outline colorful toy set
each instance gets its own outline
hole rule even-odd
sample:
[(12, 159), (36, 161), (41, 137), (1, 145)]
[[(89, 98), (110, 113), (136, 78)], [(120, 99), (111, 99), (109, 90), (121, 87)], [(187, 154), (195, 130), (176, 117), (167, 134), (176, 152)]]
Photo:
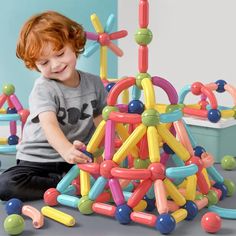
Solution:
[[(204, 85), (200, 82), (196, 82), (191, 85), (186, 86), (180, 91), (179, 98), (179, 103), (183, 105), (183, 110), (184, 114), (198, 117), (203, 118), (208, 118), (209, 121), (215, 123), (219, 121), (222, 118), (226, 119), (231, 117), (236, 118), (236, 89), (231, 85), (227, 84), (227, 82), (223, 80), (219, 80), (214, 83)], [(216, 97), (213, 92), (214, 91), (219, 93), (228, 92), (232, 96), (234, 104), (232, 108), (221, 106), (218, 105)], [(184, 100), (186, 96), (190, 91), (194, 95), (201, 96), (201, 99), (198, 104), (192, 105), (185, 105)]]
[[(15, 152), (16, 150), (16, 145), (18, 144), (19, 140), (19, 136), (17, 136), (17, 121), (21, 121), (21, 133), (27, 118), (29, 114), (28, 110), (23, 108), (23, 107), (16, 95), (14, 94), (15, 90), (14, 86), (10, 84), (8, 84), (3, 86), (2, 95), (0, 95), (0, 121), (6, 121), (10, 123), (10, 136), (7, 138), (0, 137), (0, 153), (6, 153)], [(7, 107), (8, 108), (4, 109), (4, 104), (7, 103)]]
[[(236, 219), (236, 210), (219, 208), (214, 204), (235, 192), (233, 182), (223, 178), (213, 165), (215, 159), (202, 147), (198, 146), (190, 131), (182, 119), (183, 113), (179, 106), (177, 93), (172, 85), (166, 80), (157, 76), (151, 76), (147, 73), (148, 67), (148, 45), (152, 39), (152, 32), (148, 29), (149, 17), (149, 4), (147, 0), (139, 0), (139, 29), (136, 35), (136, 41), (139, 45), (139, 73), (136, 77), (127, 77), (117, 82), (111, 89), (107, 99), (107, 106), (103, 111), (103, 120), (98, 127), (84, 152), (93, 159), (93, 163), (74, 165), (58, 184), (56, 188), (52, 188), (46, 191), (44, 195), (45, 203), (51, 206), (62, 205), (78, 208), (81, 213), (88, 215), (94, 213), (114, 217), (122, 224), (129, 224), (131, 221), (149, 226), (154, 227), (163, 234), (170, 234), (175, 228), (176, 224), (184, 220), (193, 220), (201, 208), (208, 207), (211, 211), (215, 211), (222, 217)], [(154, 86), (158, 86), (166, 92), (171, 104), (162, 112), (158, 110), (158, 105), (155, 98)], [(117, 104), (117, 100), (122, 91), (130, 88), (133, 85), (133, 100), (128, 104)], [(209, 219), (214, 222), (215, 216), (202, 220), (202, 224), (206, 231), (216, 232), (221, 228), (218, 222), (218, 227), (213, 229), (208, 226)], [(171, 158), (177, 167), (167, 167), (167, 161)], [(143, 90), (145, 103), (140, 102), (141, 89)], [(104, 148), (103, 159), (98, 158)], [(150, 213), (156, 208), (158, 215)]]

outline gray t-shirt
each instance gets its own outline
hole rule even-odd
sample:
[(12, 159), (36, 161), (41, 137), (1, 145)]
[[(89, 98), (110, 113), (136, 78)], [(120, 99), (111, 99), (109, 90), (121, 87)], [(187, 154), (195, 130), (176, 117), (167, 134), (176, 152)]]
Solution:
[(79, 140), (87, 144), (95, 131), (95, 127), (93, 122), (93, 118), (101, 114), (103, 109), (106, 104), (106, 92), (100, 78), (94, 75), (80, 71), (78, 71), (80, 78), (80, 83), (78, 87), (74, 88), (68, 87), (59, 82), (41, 77), (37, 79), (35, 83), (29, 98), (29, 104), (30, 114), (25, 125), (23, 132), (23, 138), (21, 142), (17, 147), (17, 152), (16, 159), (34, 162), (64, 162), (64, 160), (59, 154), (48, 142), (39, 122), (38, 115), (43, 112), (47, 111), (51, 111), (55, 112), (61, 129), (71, 143), (75, 140)]

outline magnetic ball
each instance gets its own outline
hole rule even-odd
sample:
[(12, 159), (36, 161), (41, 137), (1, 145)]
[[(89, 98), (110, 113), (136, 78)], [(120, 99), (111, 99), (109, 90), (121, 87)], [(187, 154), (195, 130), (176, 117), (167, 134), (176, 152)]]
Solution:
[(22, 212), (23, 203), (20, 199), (14, 198), (11, 199), (6, 202), (5, 208), (6, 212), (8, 215), (15, 214), (21, 214)]
[(224, 85), (225, 86), (227, 84), (226, 81), (222, 80), (218, 80), (214, 83), (218, 86), (216, 90), (216, 91), (220, 93), (226, 92), (225, 91)]
[(126, 204), (122, 205), (117, 206), (116, 210), (115, 217), (119, 222), (121, 224), (129, 224), (131, 222), (130, 215), (132, 211), (130, 207)]
[(147, 109), (149, 110), (145, 110), (142, 114), (142, 123), (147, 126), (155, 126), (159, 124), (160, 122), (160, 116), (159, 112), (154, 109)]
[(8, 107), (7, 110), (7, 114), (16, 114), (17, 112), (16, 108), (12, 108)]
[(114, 106), (107, 106), (105, 107), (104, 107), (102, 112), (102, 116), (105, 121), (109, 119), (109, 114), (113, 111), (118, 111), (118, 108)]
[(57, 198), (60, 194), (60, 192), (55, 188), (49, 188), (44, 194), (44, 200), (45, 204), (49, 205), (50, 206), (56, 206), (58, 203)]
[(135, 40), (137, 44), (142, 45), (148, 45), (152, 40), (153, 35), (152, 34), (151, 30), (147, 28), (140, 28), (140, 30), (139, 28), (135, 34)]
[(112, 83), (108, 83), (105, 88), (107, 91), (107, 92), (111, 92), (110, 91), (115, 84), (114, 82), (110, 82)]
[(137, 114), (142, 114), (144, 110), (144, 104), (139, 100), (133, 100), (129, 102), (128, 107), (128, 113)]
[(170, 154), (174, 154), (175, 152), (171, 149), (167, 143), (164, 143), (163, 146), (163, 151), (164, 149), (165, 153)]
[(217, 193), (213, 190), (209, 190), (209, 191), (206, 196), (208, 200), (208, 205), (206, 206), (209, 206), (217, 204), (218, 200), (219, 200), (218, 197)]
[(19, 138), (17, 135), (12, 135), (8, 137), (8, 144), (10, 145), (14, 145), (18, 144)]
[(234, 193), (236, 189), (234, 182), (229, 179), (224, 179), (224, 185), (226, 186), (227, 190), (227, 197), (229, 197), (233, 196)]
[(217, 109), (210, 109), (208, 112), (208, 117), (209, 121), (214, 122), (212, 123), (217, 123), (221, 118), (221, 114), (219, 110)]
[(221, 160), (221, 167), (225, 170), (231, 170), (235, 169), (236, 165), (236, 161), (234, 157), (234, 156), (229, 155), (225, 155)]
[(220, 190), (221, 191), (221, 195), (220, 200), (223, 200), (227, 195), (227, 187), (222, 183), (216, 183), (212, 186)]
[(5, 95), (9, 96), (13, 94), (14, 94), (15, 90), (15, 89), (14, 85), (11, 84), (7, 84), (3, 86), (2, 90)]
[(22, 216), (15, 214), (10, 214), (4, 221), (4, 228), (5, 232), (9, 234), (10, 235), (18, 235), (22, 233), (25, 227), (25, 223), (23, 218), (22, 217)]
[(145, 209), (146, 211), (151, 212), (156, 208), (155, 203), (155, 199), (152, 199), (148, 198), (145, 194), (144, 198), (145, 202), (146, 200), (147, 206)]
[(199, 95), (202, 93), (201, 90), (202, 86), (203, 88), (203, 84), (199, 82), (196, 82), (192, 84), (190, 89), (193, 94), (195, 95)]
[(221, 228), (221, 221), (222, 223), (220, 216), (217, 214), (213, 212), (209, 212), (205, 214), (204, 214), (201, 220), (201, 226), (206, 232), (210, 233), (214, 233), (218, 232)]
[(196, 204), (192, 201), (187, 201), (185, 205), (183, 206), (187, 211), (187, 215), (186, 220), (193, 220), (198, 213), (198, 208)]
[(200, 146), (196, 146), (194, 149), (194, 155), (200, 157), (201, 157), (202, 153), (206, 152), (206, 150), (204, 148)]
[(172, 232), (175, 228), (176, 224), (176, 222), (173, 216), (167, 213), (163, 214), (162, 214), (157, 218), (156, 225), (156, 229), (160, 231), (163, 234), (168, 234)]

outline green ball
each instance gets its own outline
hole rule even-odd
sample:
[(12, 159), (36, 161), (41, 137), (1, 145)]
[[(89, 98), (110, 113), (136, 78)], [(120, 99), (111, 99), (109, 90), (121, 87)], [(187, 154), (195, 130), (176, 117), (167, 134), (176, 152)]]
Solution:
[(236, 161), (234, 157), (230, 155), (225, 155), (221, 160), (221, 167), (225, 170), (231, 170), (235, 169), (236, 165)]
[(160, 122), (160, 114), (154, 109), (149, 109), (147, 110), (142, 113), (142, 123), (147, 126), (155, 126), (159, 124)]
[(118, 108), (114, 106), (108, 106), (104, 107), (104, 108), (102, 112), (102, 116), (105, 121), (109, 119), (109, 114), (113, 111), (118, 111)]
[(143, 89), (141, 83), (144, 78), (148, 78), (151, 79), (151, 75), (148, 73), (140, 73), (136, 75), (136, 85), (139, 89)]
[(227, 196), (229, 197), (233, 196), (234, 193), (236, 188), (235, 189), (235, 185), (234, 182), (229, 179), (225, 179), (224, 182), (225, 187), (226, 185), (227, 191)]
[(135, 34), (135, 40), (137, 44), (142, 45), (148, 45), (152, 40), (153, 35), (152, 34), (151, 30), (146, 28), (140, 28), (140, 30), (139, 28)]
[(5, 95), (9, 96), (13, 94), (14, 94), (15, 90), (15, 89), (14, 85), (10, 84), (7, 84), (3, 85), (3, 86), (2, 90)]
[(202, 200), (204, 196), (203, 195), (202, 193), (198, 193), (200, 194), (196, 194), (195, 200)]
[(137, 159), (135, 159), (134, 162), (134, 167), (137, 169), (147, 169), (150, 164), (150, 160), (149, 159), (143, 160), (139, 158)]
[(80, 200), (78, 204), (78, 208), (82, 215), (83, 214), (88, 215), (93, 213), (92, 206), (94, 202), (95, 201), (88, 199), (90, 198), (86, 195), (87, 196), (83, 196)]
[(4, 228), (5, 232), (9, 234), (10, 235), (17, 235), (22, 233), (24, 229), (25, 225), (24, 220), (20, 215), (15, 214), (11, 214), (5, 219), (4, 224)]
[(183, 110), (181, 109), (185, 106), (182, 104), (176, 104), (172, 105), (168, 105), (166, 108), (166, 113), (168, 113), (178, 110)]
[(208, 200), (208, 206), (217, 204), (218, 200), (218, 197), (216, 192), (212, 190), (209, 190), (208, 194), (206, 196)]

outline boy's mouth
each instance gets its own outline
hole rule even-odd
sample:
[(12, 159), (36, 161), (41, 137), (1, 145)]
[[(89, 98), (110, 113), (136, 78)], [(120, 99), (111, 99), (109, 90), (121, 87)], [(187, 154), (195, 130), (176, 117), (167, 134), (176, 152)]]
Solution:
[(61, 69), (55, 72), (55, 73), (59, 74), (57, 73), (61, 73), (68, 67), (66, 66)]

